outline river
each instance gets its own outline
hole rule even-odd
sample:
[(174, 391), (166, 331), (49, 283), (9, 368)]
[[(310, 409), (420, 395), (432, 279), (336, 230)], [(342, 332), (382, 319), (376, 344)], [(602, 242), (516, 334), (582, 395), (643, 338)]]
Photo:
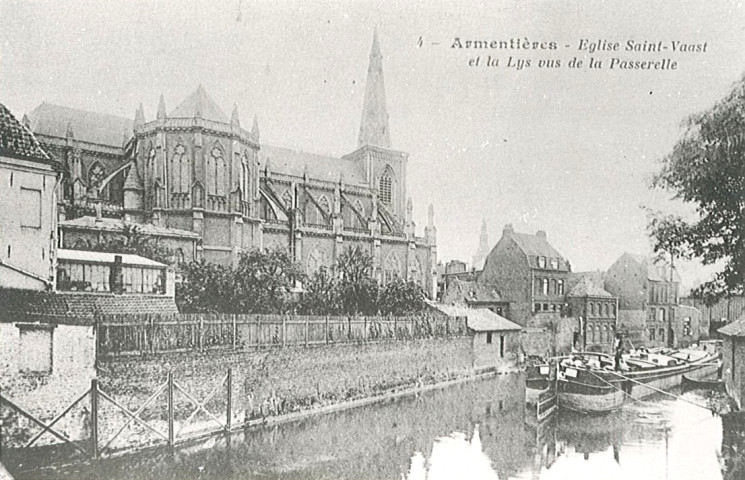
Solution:
[[(538, 426), (525, 412), (523, 376), (514, 374), (493, 377), (347, 411), (308, 418), (302, 421), (209, 439), (171, 452), (164, 448), (74, 466), (16, 473), (16, 479), (75, 479), (84, 478), (135, 479), (349, 479), (432, 480), (450, 478), (497, 479), (556, 479), (715, 480), (724, 478), (720, 465), (722, 446), (722, 419), (706, 410), (662, 394), (609, 415), (591, 416), (560, 412)], [(706, 405), (705, 393), (696, 391), (682, 394), (688, 402)]]

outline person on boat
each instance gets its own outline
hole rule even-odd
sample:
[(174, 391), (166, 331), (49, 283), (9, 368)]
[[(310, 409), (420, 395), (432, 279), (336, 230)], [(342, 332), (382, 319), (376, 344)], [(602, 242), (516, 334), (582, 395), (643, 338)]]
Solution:
[(613, 347), (614, 347), (615, 356), (614, 357), (615, 363), (615, 367), (616, 371), (620, 371), (622, 368), (621, 364), (623, 351), (622, 344), (622, 337), (620, 333), (618, 333), (615, 338)]

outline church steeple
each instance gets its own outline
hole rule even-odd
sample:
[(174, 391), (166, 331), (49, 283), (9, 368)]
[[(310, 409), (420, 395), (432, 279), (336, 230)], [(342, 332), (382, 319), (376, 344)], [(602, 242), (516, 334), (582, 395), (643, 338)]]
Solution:
[(382, 64), (382, 58), (376, 29), (373, 36), (373, 41), (370, 55), (365, 94), (362, 112), (358, 146), (372, 145), (387, 148), (391, 147), (390, 140)]
[(490, 250), (488, 238), (487, 225), (485, 219), (483, 219), (482, 223), (478, 249), (476, 253), (473, 257), (473, 267), (478, 270), (480, 270), (483, 268), (483, 264), (486, 258), (489, 254)]

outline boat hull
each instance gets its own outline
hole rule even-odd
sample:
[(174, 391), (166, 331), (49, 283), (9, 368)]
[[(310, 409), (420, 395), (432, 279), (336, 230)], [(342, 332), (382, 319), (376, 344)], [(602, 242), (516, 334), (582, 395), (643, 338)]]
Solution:
[(558, 381), (558, 401), (560, 407), (584, 413), (603, 413), (619, 409), (627, 402), (642, 399), (659, 392), (659, 390), (668, 390), (681, 384), (684, 375), (693, 380), (704, 380), (716, 376), (718, 368), (715, 356), (709, 355), (697, 361), (674, 366), (657, 368), (646, 371), (645, 370), (619, 373), (608, 371), (593, 371), (580, 368), (567, 368), (563, 377)]

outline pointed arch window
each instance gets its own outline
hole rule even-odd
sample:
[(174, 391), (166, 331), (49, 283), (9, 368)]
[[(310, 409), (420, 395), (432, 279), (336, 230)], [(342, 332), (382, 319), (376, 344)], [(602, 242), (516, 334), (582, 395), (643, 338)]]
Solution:
[(211, 151), (207, 163), (207, 186), (208, 194), (213, 195), (224, 196), (227, 189), (226, 186), (227, 181), (224, 154), (221, 148), (214, 146)]
[(106, 177), (106, 173), (104, 168), (99, 162), (95, 162), (89, 169), (88, 180), (89, 186), (96, 186)]
[(390, 206), (393, 202), (393, 174), (390, 166), (387, 166), (379, 180), (379, 187), (380, 201)]
[(250, 163), (249, 157), (247, 152), (244, 152), (242, 163), (242, 182), (241, 182), (244, 200), (249, 198), (250, 186)]
[(325, 253), (316, 246), (311, 252), (308, 258), (307, 269), (307, 274), (311, 275), (323, 268), (327, 267), (327, 257)]
[(190, 166), (186, 154), (186, 149), (183, 144), (178, 143), (174, 148), (173, 154), (170, 167), (171, 173), (171, 188), (173, 193), (187, 193), (190, 191), (191, 177)]
[(328, 214), (330, 211), (330, 204), (328, 199), (325, 195), (321, 195), (318, 202), (321, 208), (324, 212)]
[(383, 273), (384, 277), (383, 279), (383, 283), (386, 284), (401, 276), (401, 262), (395, 254), (391, 253), (386, 260), (386, 261)]
[(291, 209), (292, 207), (292, 194), (289, 188), (283, 192), (281, 199), (282, 198), (283, 203), (287, 209)]

